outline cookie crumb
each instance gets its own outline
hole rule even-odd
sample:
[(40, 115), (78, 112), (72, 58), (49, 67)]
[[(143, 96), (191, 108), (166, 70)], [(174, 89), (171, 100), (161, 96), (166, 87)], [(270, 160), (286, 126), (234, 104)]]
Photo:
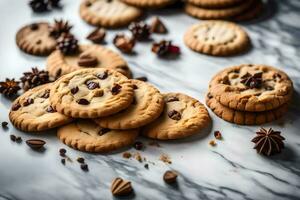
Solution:
[(159, 160), (163, 161), (163, 162), (168, 164), (172, 164), (172, 162), (170, 158), (167, 154), (162, 154), (159, 159)]
[(122, 157), (128, 159), (132, 157), (132, 154), (129, 152), (124, 152), (122, 156), (124, 156)]
[(210, 140), (209, 145), (214, 146), (216, 146), (216, 141), (214, 140)]
[(137, 152), (134, 156), (136, 160), (142, 163), (143, 161), (141, 154)]

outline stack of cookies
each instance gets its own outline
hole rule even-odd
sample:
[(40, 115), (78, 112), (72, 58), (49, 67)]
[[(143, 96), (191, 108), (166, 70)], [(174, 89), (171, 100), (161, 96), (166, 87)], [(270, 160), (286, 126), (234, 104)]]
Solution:
[(263, 4), (261, 0), (187, 0), (185, 7), (185, 12), (190, 15), (197, 18), (202, 19), (223, 19), (239, 21), (251, 20), (261, 14), (263, 9)]
[(207, 95), (206, 102), (207, 105), (216, 115), (225, 120), (236, 124), (245, 125), (257, 125), (273, 121), (281, 117), (286, 113), (293, 94), (293, 86), (292, 82), (286, 73), (270, 66), (260, 65), (240, 65), (227, 68), (215, 75), (211, 81), (209, 87), (209, 91)]
[(112, 69), (98, 68), (90, 68), (88, 69), (80, 69), (68, 74), (64, 75), (54, 82), (39, 86), (26, 92), (14, 101), (10, 112), (9, 117), (14, 126), (23, 131), (35, 132), (58, 128), (57, 136), (62, 142), (71, 147), (82, 151), (93, 152), (109, 152), (133, 144), (137, 136), (141, 133), (145, 136), (156, 139), (162, 139), (162, 140), (183, 138), (198, 133), (210, 122), (210, 118), (205, 106), (195, 99), (183, 94), (177, 93), (173, 93), (161, 94), (154, 86), (142, 81), (130, 79), (118, 72)]

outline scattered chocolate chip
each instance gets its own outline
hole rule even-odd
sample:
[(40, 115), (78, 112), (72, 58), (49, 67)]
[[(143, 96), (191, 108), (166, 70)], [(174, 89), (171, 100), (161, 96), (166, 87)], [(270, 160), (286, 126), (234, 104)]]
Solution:
[(222, 139), (222, 135), (220, 131), (214, 131), (214, 135), (216, 139), (221, 140)]
[(128, 54), (132, 53), (133, 49), (135, 45), (135, 40), (132, 38), (127, 37), (123, 34), (117, 34), (114, 39), (113, 42), (116, 47), (120, 50), (125, 53), (129, 53)]
[(50, 89), (46, 89), (48, 90), (45, 90), (44, 94), (40, 97), (42, 98), (46, 98), (45, 99), (49, 98), (50, 94)]
[(174, 120), (178, 120), (177, 121), (181, 119), (181, 115), (178, 111), (174, 110), (172, 110), (168, 112), (169, 119), (170, 118)]
[(109, 128), (101, 128), (98, 133), (98, 135), (101, 135), (99, 136), (103, 135), (108, 132), (111, 131)]
[(149, 169), (149, 164), (145, 164), (144, 167), (147, 169)]
[(80, 167), (83, 171), (88, 171), (89, 169), (88, 170), (88, 165), (84, 163), (85, 164), (81, 164)]
[(28, 98), (23, 104), (23, 106), (29, 106), (29, 105), (34, 103), (34, 100), (32, 98)]
[(73, 95), (77, 93), (79, 90), (79, 88), (77, 86), (75, 87), (70, 90)]
[(116, 84), (112, 87), (111, 91), (113, 95), (117, 95), (121, 90), (122, 86), (118, 84)]
[(80, 55), (78, 62), (78, 65), (82, 67), (95, 67), (98, 63), (98, 61), (96, 57), (89, 55)]
[(104, 71), (104, 72), (97, 75), (97, 77), (101, 80), (105, 80), (108, 76), (108, 72), (106, 71)]
[(22, 142), (22, 138), (19, 136), (16, 137), (16, 142), (19, 143), (21, 143)]
[(164, 24), (163, 23), (159, 18), (160, 17), (154, 17), (154, 18), (151, 23), (150, 26), (150, 31), (153, 33), (167, 33), (168, 31)]
[(91, 103), (86, 99), (82, 98), (78, 100), (77, 99), (77, 103), (83, 105), (88, 105)]
[(46, 143), (46, 142), (40, 139), (30, 139), (26, 141), (26, 144), (31, 148), (35, 150), (41, 149)]
[(8, 122), (5, 121), (1, 123), (2, 127), (2, 128), (7, 129), (8, 127)]
[(15, 142), (16, 140), (16, 136), (12, 134), (10, 136), (11, 141)]
[(67, 159), (63, 158), (62, 157), (61, 162), (64, 166), (66, 164), (66, 160)]
[(65, 157), (66, 151), (67, 153), (66, 149), (62, 148), (58, 150), (60, 151), (59, 152), (60, 156)]
[(106, 35), (106, 30), (102, 28), (98, 28), (96, 29), (90, 33), (87, 37), (87, 39), (93, 42), (94, 43), (98, 43), (96, 44), (102, 43)]
[(77, 160), (77, 162), (82, 163), (86, 162), (85, 161), (85, 159), (81, 157), (78, 157)]
[(48, 107), (47, 107), (46, 111), (50, 113), (53, 113), (57, 111), (51, 106), (50, 106)]
[(163, 176), (163, 179), (166, 183), (171, 184), (176, 182), (178, 174), (174, 171), (173, 170), (169, 170), (165, 172)]
[(37, 30), (39, 28), (38, 24), (34, 23), (29, 26), (32, 31)]
[(143, 76), (142, 77), (138, 77), (134, 79), (146, 82), (148, 81), (147, 77)]
[(14, 104), (12, 107), (12, 111), (16, 111), (22, 106), (18, 103)]
[(97, 88), (101, 88), (100, 87), (99, 83), (91, 81), (87, 81), (86, 86), (87, 84), (87, 88), (90, 90), (93, 90)]
[(166, 101), (166, 102), (170, 102), (179, 101), (179, 99), (177, 97), (173, 96), (169, 97), (168, 97)]
[(133, 146), (136, 150), (142, 150), (144, 147), (143, 143), (139, 141), (136, 141)]

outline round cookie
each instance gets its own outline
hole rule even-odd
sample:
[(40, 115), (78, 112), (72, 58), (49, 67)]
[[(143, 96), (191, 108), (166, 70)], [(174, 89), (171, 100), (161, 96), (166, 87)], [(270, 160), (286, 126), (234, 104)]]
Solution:
[(197, 100), (184, 94), (178, 93), (168, 93), (164, 94), (165, 106), (164, 110), (160, 117), (151, 123), (145, 126), (142, 131), (142, 135), (155, 139), (166, 140), (184, 138), (198, 133), (205, 127), (210, 123), (210, 117), (207, 110), (204, 105)]
[(81, 18), (91, 25), (103, 27), (114, 28), (125, 26), (131, 22), (136, 20), (142, 15), (142, 11), (138, 8), (128, 5), (124, 3), (119, 0), (83, 0), (80, 6), (80, 14)]
[(130, 80), (121, 74), (113, 70), (98, 68), (96, 69), (89, 69), (77, 70), (58, 79), (52, 87), (50, 93), (50, 97), (51, 105), (59, 112), (75, 118), (95, 118), (102, 117), (114, 114), (128, 107), (131, 103), (133, 99), (133, 86), (130, 81)]
[(71, 118), (59, 113), (50, 105), (49, 96), (50, 90), (52, 83), (42, 85), (29, 90), (19, 97), (13, 102), (11, 110), (9, 114), (10, 120), (14, 126), (23, 131), (31, 132), (42, 131), (54, 128), (68, 123), (73, 120)]
[(218, 102), (225, 106), (236, 110), (254, 112), (258, 112), (276, 109), (277, 108), (287, 103), (291, 100), (293, 92), (293, 84), (289, 77), (284, 72), (272, 67), (263, 65), (255, 65), (246, 64), (242, 65), (227, 68), (216, 74), (210, 82), (210, 92)]
[(248, 35), (241, 27), (236, 24), (231, 22), (210, 20), (211, 21), (207, 21), (193, 25), (187, 31), (184, 36), (184, 41), (187, 46), (193, 50), (197, 52), (215, 56), (228, 56), (236, 54), (243, 52), (248, 49), (250, 45), (250, 41)]
[(16, 37), (16, 43), (19, 48), (26, 53), (34, 55), (41, 56), (49, 55), (56, 47), (56, 43), (55, 39), (50, 36), (49, 28), (49, 24), (44, 22), (39, 22), (41, 23), (34, 23), (23, 27), (17, 32)]
[(177, 0), (120, 0), (123, 1), (125, 3), (130, 5), (139, 7), (144, 8), (161, 8), (171, 4), (175, 2)]
[(218, 116), (224, 120), (233, 123), (241, 125), (260, 125), (266, 123), (271, 122), (280, 118), (287, 112), (288, 108), (288, 104), (285, 104), (273, 110), (261, 112), (254, 112), (240, 111), (229, 108), (224, 106), (217, 101), (212, 95), (208, 94), (206, 99), (206, 103), (209, 108)]
[[(79, 69), (90, 68), (110, 68), (115, 70), (130, 78), (132, 74), (125, 60), (117, 53), (109, 49), (99, 45), (89, 44), (91, 45), (79, 45), (79, 50), (77, 54), (73, 55), (66, 55), (62, 54), (59, 50), (52, 52), (47, 59), (47, 69), (49, 72), (49, 76), (56, 77), (67, 74), (74, 71)], [(83, 66), (80, 62), (82, 56), (89, 56), (97, 60), (94, 62), (90, 62), (90, 64)]]
[(204, 20), (213, 19), (228, 19), (234, 16), (238, 15), (242, 13), (249, 8), (254, 0), (249, 0), (247, 1), (232, 7), (226, 8), (214, 9), (204, 8), (198, 7), (192, 4), (188, 3), (186, 4), (184, 8), (186, 13), (194, 17), (201, 19), (206, 19)]
[(138, 135), (138, 130), (112, 130), (101, 127), (92, 121), (90, 120), (79, 120), (75, 122), (62, 127), (58, 129), (57, 135), (59, 139), (65, 144), (75, 149), (82, 151), (98, 153), (105, 153), (120, 149), (121, 148), (129, 146), (133, 144), (135, 140)]
[(151, 85), (145, 82), (137, 80), (130, 80), (134, 86), (134, 100), (132, 104), (126, 109), (117, 114), (102, 118), (95, 119), (94, 121), (102, 127), (113, 129), (131, 129), (138, 128), (147, 124), (148, 124), (158, 118), (162, 111), (163, 111), (164, 103), (163, 97), (158, 90)]
[(187, 2), (196, 6), (202, 7), (205, 8), (219, 8), (230, 7), (238, 4), (242, 2), (244, 0), (187, 0)]
[(252, 5), (251, 5), (249, 9), (248, 9), (243, 13), (237, 16), (234, 16), (232, 19), (232, 20), (237, 21), (244, 21), (251, 20), (257, 17), (262, 14), (264, 7), (262, 0), (255, 0)]

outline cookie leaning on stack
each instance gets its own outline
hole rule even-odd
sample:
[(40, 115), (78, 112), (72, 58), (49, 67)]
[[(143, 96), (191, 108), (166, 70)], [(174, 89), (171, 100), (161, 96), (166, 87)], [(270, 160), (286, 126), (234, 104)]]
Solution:
[(214, 76), (210, 83), (209, 90), (206, 101), (207, 105), (211, 108), (213, 112), (224, 120), (238, 124), (245, 125), (257, 125), (273, 121), (279, 118), (286, 113), (288, 105), (291, 100), (293, 92), (293, 84), (289, 77), (283, 72), (273, 67), (262, 65), (241, 65), (227, 68)]

